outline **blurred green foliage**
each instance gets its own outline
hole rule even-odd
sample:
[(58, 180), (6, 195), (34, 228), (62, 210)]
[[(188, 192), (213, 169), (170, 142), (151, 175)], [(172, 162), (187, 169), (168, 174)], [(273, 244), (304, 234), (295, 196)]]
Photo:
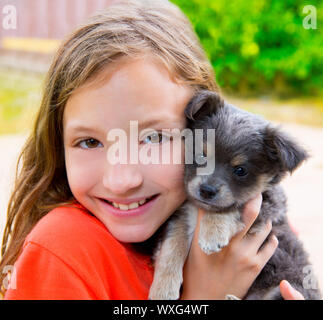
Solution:
[[(173, 3), (177, 4), (190, 19), (214, 67), (217, 81), (225, 92), (244, 95), (262, 94), (289, 97), (295, 95), (323, 96), (323, 0), (312, 0), (308, 1), (298, 0), (236, 0), (232, 1), (222, 0), (172, 0)], [(303, 11), (305, 5), (313, 5), (316, 10), (316, 29), (305, 29), (302, 22), (311, 11)], [(309, 25), (314, 21), (307, 18)]]
[[(190, 19), (215, 70), (217, 80), (226, 95), (232, 97), (238, 95), (245, 97), (237, 102), (245, 101), (245, 108), (273, 119), (281, 121), (290, 121), (313, 125), (323, 126), (323, 1), (315, 0), (306, 1), (298, 0), (235, 0), (231, 1), (223, 0), (170, 0), (181, 8)], [(0, 134), (21, 133), (29, 131), (32, 125), (41, 98), (43, 75), (35, 75), (14, 70), (8, 70), (0, 69)], [(317, 29), (305, 29), (303, 23), (309, 12), (303, 12), (303, 8), (308, 5), (316, 7)], [(283, 97), (293, 98), (289, 104), (274, 99)], [(253, 102), (252, 96), (262, 97)]]
[(40, 76), (29, 74), (15, 70), (6, 70), (0, 69), (0, 134), (8, 134), (28, 132), (30, 129), (34, 120), (35, 115), (40, 102), (43, 76)]

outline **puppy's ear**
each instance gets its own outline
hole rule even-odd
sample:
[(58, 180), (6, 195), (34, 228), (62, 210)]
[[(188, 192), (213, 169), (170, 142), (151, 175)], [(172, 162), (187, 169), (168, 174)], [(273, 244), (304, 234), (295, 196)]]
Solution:
[(265, 130), (264, 140), (265, 146), (269, 160), (278, 163), (280, 171), (287, 171), (292, 172), (305, 160), (309, 157), (307, 151), (300, 146), (291, 138), (280, 130), (271, 126), (267, 126)]
[(184, 112), (187, 118), (191, 120), (195, 120), (204, 116), (209, 116), (216, 113), (217, 109), (223, 106), (224, 102), (216, 92), (205, 90), (197, 91), (187, 105)]

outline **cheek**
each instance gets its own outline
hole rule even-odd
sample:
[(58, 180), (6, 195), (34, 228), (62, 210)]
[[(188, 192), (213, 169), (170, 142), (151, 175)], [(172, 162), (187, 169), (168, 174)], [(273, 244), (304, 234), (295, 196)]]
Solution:
[(152, 180), (161, 186), (168, 190), (173, 190), (175, 193), (175, 190), (180, 192), (180, 191), (184, 190), (184, 181), (183, 183), (184, 175), (184, 165), (180, 164), (162, 164), (160, 165), (155, 165), (151, 166), (147, 172), (148, 176), (145, 176), (151, 180)]
[(101, 170), (100, 169), (101, 165), (99, 156), (95, 157), (89, 154), (85, 155), (85, 152), (80, 152), (78, 150), (74, 151), (66, 152), (65, 157), (66, 170), (69, 184), (71, 190), (74, 195), (80, 194), (89, 190), (92, 186), (96, 184), (101, 175), (100, 174)]
[(145, 178), (152, 181), (161, 186), (164, 186), (166, 189), (183, 188), (184, 170), (184, 154), (185, 156), (184, 148), (183, 144), (178, 147), (173, 149), (173, 145), (167, 145), (163, 148), (159, 148), (156, 152), (155, 158), (158, 164), (153, 164), (143, 165), (142, 172), (145, 172)]

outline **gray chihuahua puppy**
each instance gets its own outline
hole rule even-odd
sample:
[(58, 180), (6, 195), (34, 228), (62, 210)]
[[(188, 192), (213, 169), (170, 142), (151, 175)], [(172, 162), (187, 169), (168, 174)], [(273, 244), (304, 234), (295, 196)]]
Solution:
[[(205, 212), (201, 221), (198, 242), (201, 249), (207, 254), (218, 252), (229, 243), (230, 239), (244, 227), (241, 216), (245, 203), (261, 192), (263, 199), (259, 215), (248, 233), (258, 232), (269, 219), (272, 223), (272, 233), (279, 239), (279, 245), (275, 252), (256, 279), (243, 299), (268, 300), (282, 300), (279, 288), (280, 280), (287, 279), (294, 288), (302, 293), (306, 299), (320, 299), (320, 292), (311, 286), (304, 286), (305, 268), (309, 267), (308, 257), (302, 245), (289, 227), (286, 216), (286, 197), (279, 183), (286, 174), (294, 171), (307, 157), (307, 152), (285, 134), (262, 118), (237, 108), (223, 101), (217, 93), (204, 90), (197, 92), (186, 107), (187, 126), (195, 136), (196, 129), (203, 129), (203, 138), (199, 146), (195, 139), (191, 151), (196, 155), (193, 162), (185, 165), (184, 182), (187, 194), (187, 200), (169, 219), (162, 237), (156, 248), (154, 255), (155, 269), (154, 278), (149, 295), (149, 299), (179, 299), (183, 279), (182, 272), (190, 247), (196, 225), (198, 208), (202, 208)], [(197, 168), (204, 168), (200, 161), (206, 158), (214, 163), (213, 171), (206, 174), (197, 174)], [(214, 129), (212, 141), (207, 138), (207, 129)], [(198, 148), (203, 152), (197, 155), (194, 150)], [(312, 284), (317, 282), (312, 278)]]

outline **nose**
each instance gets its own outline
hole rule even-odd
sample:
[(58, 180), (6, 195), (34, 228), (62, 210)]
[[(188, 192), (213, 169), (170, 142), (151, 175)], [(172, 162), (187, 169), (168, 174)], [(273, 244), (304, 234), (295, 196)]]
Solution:
[(132, 189), (140, 186), (143, 181), (143, 177), (139, 169), (135, 165), (121, 164), (116, 164), (107, 167), (105, 171), (103, 178), (103, 186), (107, 189), (114, 194), (125, 194)]
[(218, 191), (218, 190), (215, 186), (204, 183), (200, 185), (200, 189), (199, 192), (201, 197), (207, 200), (209, 200), (213, 199), (216, 195)]

